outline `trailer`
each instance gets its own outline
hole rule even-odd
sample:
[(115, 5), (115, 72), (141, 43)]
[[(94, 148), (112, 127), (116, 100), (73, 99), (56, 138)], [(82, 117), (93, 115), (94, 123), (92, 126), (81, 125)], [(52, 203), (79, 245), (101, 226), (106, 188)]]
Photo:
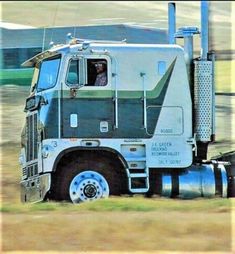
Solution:
[[(143, 194), (149, 196), (156, 194), (167, 197), (193, 198), (198, 197), (228, 197), (228, 187), (233, 186), (234, 176), (227, 172), (225, 162), (207, 159), (207, 150), (209, 143), (215, 141), (215, 124), (214, 53), (208, 51), (208, 3), (203, 1), (201, 5), (201, 31), (196, 27), (182, 27), (175, 31), (175, 3), (169, 3), (169, 44), (130, 44), (124, 41), (99, 41), (74, 38), (68, 35), (66, 44), (53, 46), (22, 64), (26, 67), (34, 67), (31, 90), (25, 106), (26, 118), (25, 125), (22, 132), (20, 161), (22, 173), (21, 190), (21, 202), (36, 202), (48, 199), (69, 201), (77, 203), (105, 198), (111, 195), (134, 194)], [(201, 55), (195, 58), (193, 52), (193, 36), (201, 33)], [(176, 44), (177, 38), (184, 40), (184, 48)]]

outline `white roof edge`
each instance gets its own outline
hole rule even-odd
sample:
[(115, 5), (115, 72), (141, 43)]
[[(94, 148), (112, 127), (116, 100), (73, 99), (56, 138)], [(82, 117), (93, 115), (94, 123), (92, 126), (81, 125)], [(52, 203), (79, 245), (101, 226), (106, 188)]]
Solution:
[[(169, 43), (163, 44), (158, 44), (148, 43), (150, 44), (144, 43), (109, 43), (111, 44), (105, 43), (91, 43), (93, 42), (89, 43), (89, 47), (110, 47), (117, 48), (115, 47), (121, 48), (119, 47), (132, 48), (168, 48), (181, 49), (183, 48), (179, 45), (175, 44), (167, 44)], [(80, 46), (83, 44), (81, 43), (82, 44), (78, 44), (70, 45), (70, 47), (75, 47), (79, 45)]]
[(19, 24), (6, 22), (2, 21), (0, 21), (0, 28), (11, 29), (28, 29), (37, 28), (32, 26)]

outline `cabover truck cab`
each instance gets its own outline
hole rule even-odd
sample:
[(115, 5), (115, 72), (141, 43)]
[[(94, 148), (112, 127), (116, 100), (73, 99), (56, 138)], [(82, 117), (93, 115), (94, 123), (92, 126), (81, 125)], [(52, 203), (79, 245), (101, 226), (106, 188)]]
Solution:
[[(214, 138), (214, 111), (213, 54), (206, 54), (206, 59), (189, 57), (193, 52), (188, 41), (197, 30), (187, 27), (178, 31), (175, 36), (185, 38), (185, 47), (183, 48), (175, 44), (161, 45), (130, 44), (121, 42), (90, 41), (73, 38), (65, 45), (55, 46), (28, 60), (23, 66), (35, 67), (30, 93), (25, 105), (26, 121), (22, 133), (22, 146), (20, 160), (22, 173), (21, 190), (21, 202), (36, 202), (50, 198), (56, 200), (67, 200), (77, 203), (106, 197), (114, 195), (142, 193), (149, 196), (155, 194), (170, 197), (180, 197), (187, 198), (200, 197), (227, 196), (227, 174), (223, 164), (216, 162), (204, 162), (207, 158), (207, 146)], [(107, 84), (102, 86), (95, 85), (96, 73), (94, 65), (101, 61), (106, 65)]]

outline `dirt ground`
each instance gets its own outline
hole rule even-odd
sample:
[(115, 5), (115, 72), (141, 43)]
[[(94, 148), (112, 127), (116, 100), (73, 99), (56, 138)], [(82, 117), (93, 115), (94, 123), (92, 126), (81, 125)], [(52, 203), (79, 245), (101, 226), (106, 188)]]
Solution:
[(181, 253), (195, 251), (208, 253), (222, 252), (232, 253), (232, 214), (225, 212), (204, 214), (204, 212), (191, 212), (187, 213), (170, 211), (169, 213), (155, 212), (139, 213), (141, 212), (96, 212), (70, 213), (66, 214), (62, 213), (47, 212), (31, 214), (4, 214), (2, 228), (3, 232), (2, 245), (2, 251), (14, 251), (18, 250), (27, 252), (36, 251), (43, 252), (56, 251), (64, 253), (72, 251), (78, 253), (81, 251), (97, 251), (109, 253), (113, 251), (131, 253), (137, 251), (144, 251), (147, 253), (151, 253), (157, 250), (160, 251), (177, 252)]

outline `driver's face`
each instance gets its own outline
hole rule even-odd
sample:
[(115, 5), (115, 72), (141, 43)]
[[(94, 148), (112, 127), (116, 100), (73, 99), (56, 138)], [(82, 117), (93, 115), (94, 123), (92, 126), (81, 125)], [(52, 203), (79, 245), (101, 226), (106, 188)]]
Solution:
[(95, 65), (97, 73), (102, 73), (104, 71), (104, 67), (103, 64), (98, 63), (98, 64)]

